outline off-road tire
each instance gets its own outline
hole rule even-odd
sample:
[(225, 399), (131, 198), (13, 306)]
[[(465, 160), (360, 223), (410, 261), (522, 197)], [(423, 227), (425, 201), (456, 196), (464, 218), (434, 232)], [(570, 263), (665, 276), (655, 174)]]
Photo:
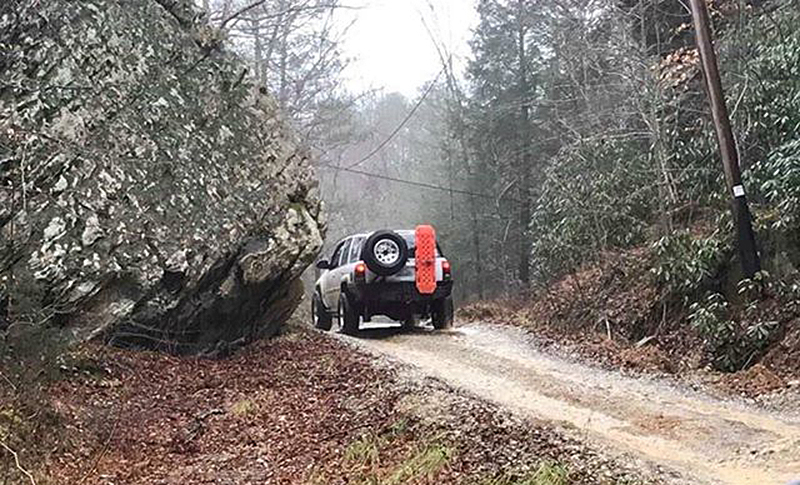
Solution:
[(344, 292), (342, 292), (339, 300), (338, 311), (339, 325), (342, 332), (347, 335), (356, 335), (359, 330), (360, 316), (350, 297)]
[(386, 230), (382, 230), (374, 233), (368, 238), (363, 247), (361, 256), (370, 271), (381, 276), (390, 276), (396, 273), (405, 267), (409, 255), (408, 247), (404, 238), (395, 232)]
[(453, 327), (454, 313), (454, 307), (452, 297), (448, 296), (448, 297), (437, 300), (433, 302), (431, 310), (431, 318), (433, 327), (438, 330), (449, 329)]
[(325, 309), (318, 292), (315, 292), (311, 304), (312, 317), (315, 328), (325, 331), (331, 330), (332, 326), (332, 318)]

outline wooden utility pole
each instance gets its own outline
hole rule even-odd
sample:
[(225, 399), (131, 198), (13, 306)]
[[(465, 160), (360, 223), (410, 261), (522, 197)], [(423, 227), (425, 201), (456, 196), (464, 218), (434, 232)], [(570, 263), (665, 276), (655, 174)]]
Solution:
[(761, 268), (750, 213), (744, 188), (741, 177), (738, 154), (724, 97), (716, 56), (712, 42), (709, 14), (705, 0), (690, 0), (692, 9), (697, 44), (703, 70), (713, 118), (725, 172), (727, 186), (732, 198), (732, 211), (737, 230), (739, 251), (745, 276), (751, 279)]

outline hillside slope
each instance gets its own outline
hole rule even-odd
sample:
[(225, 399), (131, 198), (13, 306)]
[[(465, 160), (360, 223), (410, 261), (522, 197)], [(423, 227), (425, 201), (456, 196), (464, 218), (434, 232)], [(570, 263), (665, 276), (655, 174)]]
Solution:
[(747, 280), (738, 285), (729, 281), (730, 269), (723, 264), (691, 297), (671, 290), (660, 277), (664, 265), (654, 248), (646, 247), (624, 251), (608, 252), (596, 262), (586, 264), (577, 272), (567, 275), (528, 299), (518, 298), (475, 303), (460, 310), (460, 316), (467, 320), (521, 326), (547, 342), (612, 366), (679, 375), (693, 376), (698, 371), (711, 371), (710, 379), (735, 392), (756, 395), (788, 387), (800, 378), (800, 309), (795, 292), (780, 282), (764, 276), (765, 280)]

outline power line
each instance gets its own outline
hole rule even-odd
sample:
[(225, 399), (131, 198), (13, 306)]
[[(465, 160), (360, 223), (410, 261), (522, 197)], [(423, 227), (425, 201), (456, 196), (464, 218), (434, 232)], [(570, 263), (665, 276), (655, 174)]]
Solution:
[[(471, 196), (497, 201), (498, 197), (486, 194), (460, 189), (447, 187), (421, 182), (412, 181), (364, 171), (347, 167), (337, 166), (325, 163), (321, 163), (320, 167), (348, 173), (355, 174), (377, 179), (418, 187), (452, 193)], [(520, 204), (519, 200), (508, 197), (505, 198), (508, 200)]]
[(390, 142), (394, 139), (394, 138), (413, 116), (432, 91), (444, 71), (443, 67), (433, 81), (427, 88), (425, 92), (405, 118), (387, 138), (376, 148), (362, 159), (347, 167), (349, 169), (356, 167), (367, 161), (379, 152)]
[[(438, 185), (398, 178), (350, 168), (333, 165), (326, 163), (320, 163), (318, 167), (343, 172), (396, 183), (450, 193), (456, 193), (462, 195), (472, 196), (497, 202), (500, 198), (520, 205), (521, 200), (511, 197), (499, 196), (493, 196), (488, 194), (469, 191), (470, 190), (446, 187)], [(708, 169), (694, 168), (676, 168), (669, 170), (675, 172), (704, 171)], [(660, 169), (645, 170), (639, 169), (635, 169), (631, 171), (643, 174), (650, 173), (661, 173)], [(642, 187), (648, 189), (653, 189), (655, 185)]]

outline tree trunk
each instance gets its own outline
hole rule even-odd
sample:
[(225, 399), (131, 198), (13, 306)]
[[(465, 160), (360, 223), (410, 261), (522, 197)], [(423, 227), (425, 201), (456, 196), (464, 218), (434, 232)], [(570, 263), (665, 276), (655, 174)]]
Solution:
[(518, 50), (519, 72), (519, 87), (521, 106), (519, 134), (521, 143), (521, 152), (519, 168), (520, 181), (519, 186), (519, 213), (518, 230), (519, 252), (519, 280), (526, 290), (530, 285), (530, 263), (531, 245), (528, 233), (531, 220), (531, 209), (530, 205), (531, 193), (531, 163), (530, 108), (530, 96), (531, 88), (527, 70), (527, 56), (525, 40), (526, 29), (524, 23), (524, 0), (518, 0)]
[(264, 76), (264, 63), (263, 40), (261, 36), (260, 22), (257, 18), (253, 18), (251, 21), (254, 40), (254, 52), (255, 74), (256, 85), (263, 86), (265, 81)]
[(473, 245), (475, 264), (475, 281), (477, 288), (479, 299), (483, 300), (485, 296), (484, 285), (484, 280), (485, 276), (483, 269), (480, 235), (480, 229), (478, 219), (478, 214), (475, 197), (470, 197), (470, 213), (472, 225)]

